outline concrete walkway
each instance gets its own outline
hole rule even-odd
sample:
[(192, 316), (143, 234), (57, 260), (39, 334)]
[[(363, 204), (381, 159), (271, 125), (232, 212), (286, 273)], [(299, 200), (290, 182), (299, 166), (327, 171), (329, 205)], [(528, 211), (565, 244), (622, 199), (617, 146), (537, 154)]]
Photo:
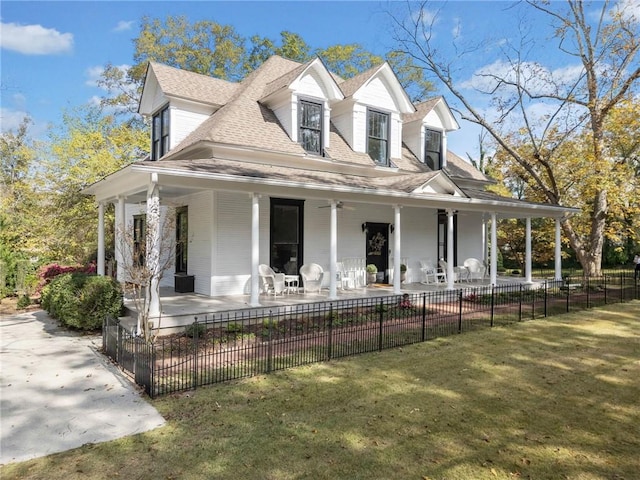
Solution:
[(138, 389), (99, 353), (102, 337), (82, 335), (62, 329), (42, 311), (0, 317), (0, 464), (23, 461), (78, 447), (84, 444), (102, 442), (154, 429), (164, 424), (164, 419), (141, 395)]

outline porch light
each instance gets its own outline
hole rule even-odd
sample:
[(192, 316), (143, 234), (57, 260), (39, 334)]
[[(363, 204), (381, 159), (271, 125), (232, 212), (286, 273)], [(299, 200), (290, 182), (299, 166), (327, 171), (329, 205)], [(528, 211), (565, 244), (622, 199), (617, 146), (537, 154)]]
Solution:
[(361, 228), (362, 228), (362, 232), (366, 232), (367, 230), (367, 223), (365, 222), (366, 223), (362, 223)]

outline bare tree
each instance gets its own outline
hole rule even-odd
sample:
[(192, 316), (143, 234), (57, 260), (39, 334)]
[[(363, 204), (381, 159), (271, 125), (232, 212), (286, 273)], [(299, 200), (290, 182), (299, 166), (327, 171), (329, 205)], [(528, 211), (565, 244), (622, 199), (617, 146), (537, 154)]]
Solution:
[[(125, 284), (125, 293), (133, 299), (137, 314), (136, 334), (148, 340), (152, 338), (154, 329), (160, 328), (161, 315), (156, 316), (152, 311), (153, 299), (159, 297), (159, 287), (165, 272), (174, 265), (174, 256), (176, 247), (175, 234), (175, 207), (163, 207), (161, 212), (157, 203), (147, 207), (146, 214), (135, 216), (133, 222), (129, 222), (123, 231), (118, 232), (116, 243), (116, 249), (120, 254), (120, 262), (118, 266), (123, 275)], [(157, 323), (151, 323), (157, 317)]]
[[(493, 138), (504, 156), (508, 157), (537, 199), (556, 205), (580, 199), (586, 218), (563, 219), (562, 227), (586, 274), (599, 275), (601, 270), (602, 253), (611, 185), (606, 179), (615, 174), (615, 166), (605, 151), (605, 122), (614, 109), (633, 95), (640, 75), (638, 56), (640, 45), (639, 19), (625, 9), (624, 1), (613, 6), (603, 1), (596, 23), (590, 22), (582, 0), (568, 0), (564, 3), (527, 0), (522, 4), (528, 8), (528, 13), (539, 14), (554, 24), (558, 52), (566, 56), (568, 67), (559, 72), (551, 72), (540, 63), (530, 60), (533, 45), (524, 21), (520, 25), (520, 44), (503, 46), (501, 59), (487, 68), (477, 71), (471, 83), (475, 92), (480, 92), (490, 99), (493, 117), (473, 105), (458, 76), (459, 70), (469, 56), (482, 54), (482, 44), (463, 48), (453, 39), (455, 55), (443, 56), (433, 33), (437, 13), (430, 12), (431, 3), (424, 1), (412, 6), (409, 15), (393, 16), (396, 40), (401, 51), (440, 81), (457, 100), (453, 107), (461, 117), (483, 127)], [(582, 148), (580, 170), (564, 161), (568, 153), (566, 146), (579, 141)]]

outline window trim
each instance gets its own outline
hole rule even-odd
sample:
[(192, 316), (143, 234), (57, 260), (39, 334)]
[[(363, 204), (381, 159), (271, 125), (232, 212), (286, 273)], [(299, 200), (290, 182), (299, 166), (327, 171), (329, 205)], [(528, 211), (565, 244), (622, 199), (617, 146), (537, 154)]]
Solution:
[[(391, 157), (390, 152), (391, 120), (391, 113), (378, 110), (367, 108), (366, 129), (366, 152), (377, 165), (389, 167), (391, 163), (390, 160)], [(384, 116), (387, 120), (386, 129), (386, 138), (380, 138), (372, 136), (370, 132), (370, 121), (372, 114)], [(370, 141), (372, 138), (386, 142), (386, 157), (383, 162), (380, 161), (372, 156), (370, 152)]]
[[(322, 102), (314, 101), (308, 99), (300, 98), (298, 101), (298, 142), (308, 154), (322, 156), (324, 151), (324, 106)], [(320, 118), (319, 127), (317, 130), (312, 127), (304, 126), (302, 125), (303, 117), (302, 108), (300, 107), (304, 104), (320, 107)], [(317, 131), (319, 135), (319, 151), (317, 152), (306, 149), (303, 140), (302, 130)]]
[[(443, 140), (444, 136), (442, 131), (432, 128), (425, 127), (423, 160), (423, 163), (428, 166), (435, 171), (442, 170), (443, 164)], [(427, 137), (430, 132), (435, 133), (439, 135), (439, 149), (437, 152), (433, 150), (427, 150), (428, 140), (427, 142)], [(429, 152), (438, 154), (437, 165), (431, 166), (427, 160)]]
[[(169, 151), (170, 125), (169, 105), (167, 104), (153, 115), (152, 120), (152, 139), (151, 160), (158, 160)], [(156, 122), (158, 122), (158, 132), (156, 132)]]

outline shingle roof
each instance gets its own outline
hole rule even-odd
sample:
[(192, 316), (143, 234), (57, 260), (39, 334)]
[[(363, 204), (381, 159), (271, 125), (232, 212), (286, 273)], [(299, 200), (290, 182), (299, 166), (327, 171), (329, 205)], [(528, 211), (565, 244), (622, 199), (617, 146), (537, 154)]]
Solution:
[(423, 119), (435, 106), (443, 97), (442, 96), (438, 96), (426, 100), (418, 104), (415, 104), (416, 111), (412, 113), (403, 115), (403, 122), (409, 122)]
[(162, 90), (165, 94), (188, 99), (207, 104), (224, 105), (231, 97), (238, 87), (238, 84), (185, 70), (175, 68), (155, 62), (151, 62), (150, 67), (153, 71)]
[(345, 97), (350, 97), (361, 87), (381, 68), (382, 64), (373, 67), (349, 79), (339, 82), (339, 86), (343, 93)]
[(443, 169), (450, 175), (456, 177), (469, 178), (481, 181), (489, 182), (493, 181), (472, 165), (451, 151), (447, 151), (447, 166)]

